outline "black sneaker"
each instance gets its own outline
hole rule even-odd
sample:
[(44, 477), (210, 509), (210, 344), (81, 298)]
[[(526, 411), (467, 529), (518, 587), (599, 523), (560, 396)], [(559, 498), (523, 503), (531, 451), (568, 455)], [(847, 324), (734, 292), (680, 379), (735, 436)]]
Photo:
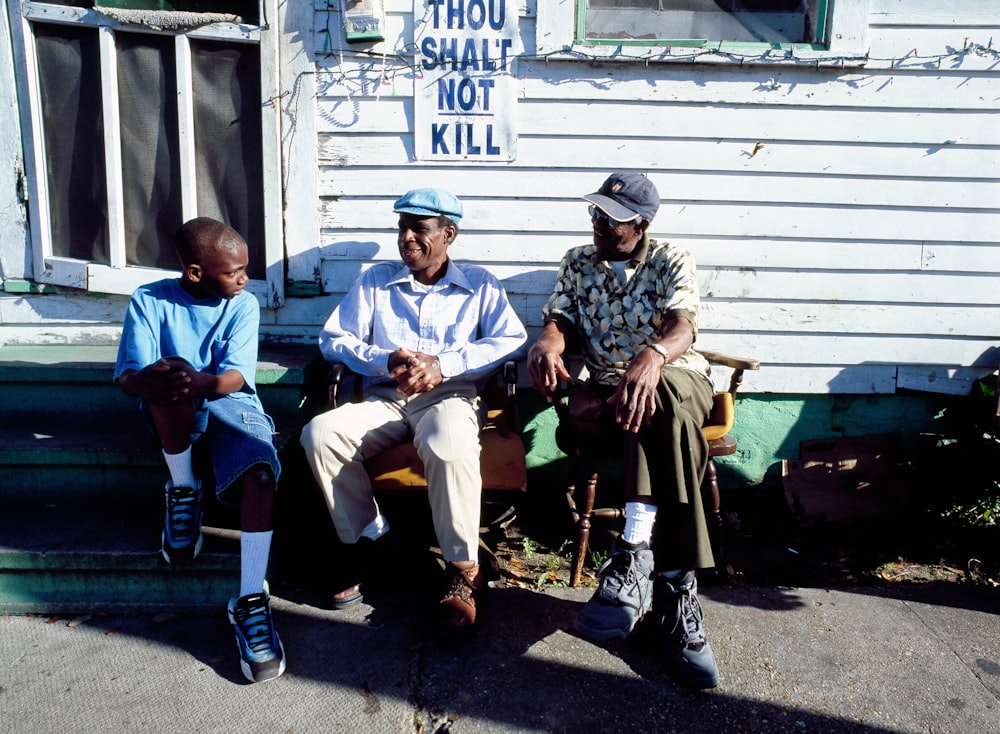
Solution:
[(592, 640), (601, 641), (627, 637), (650, 608), (652, 603), (651, 576), (654, 565), (653, 553), (645, 542), (634, 545), (619, 540), (609, 557), (598, 569), (598, 588), (575, 620), (574, 627), (580, 634)]
[(165, 488), (166, 509), (164, 525), (161, 540), (161, 551), (164, 558), (168, 563), (178, 563), (193, 560), (201, 550), (203, 541), (201, 514), (201, 502), (202, 496), (201, 487), (176, 487), (168, 481)]
[(681, 577), (671, 580), (661, 574), (655, 577), (653, 584), (653, 614), (663, 641), (664, 662), (668, 670), (683, 684), (696, 689), (715, 688), (719, 682), (719, 672), (713, 653), (705, 635), (703, 624), (703, 612), (697, 597), (697, 580), (693, 571), (689, 571)]
[(228, 615), (235, 631), (241, 662), (241, 669), (245, 677), (252, 682), (260, 682), (279, 677), (285, 670), (285, 659), (283, 646), (274, 628), (268, 595), (264, 592), (231, 599), (228, 606)]

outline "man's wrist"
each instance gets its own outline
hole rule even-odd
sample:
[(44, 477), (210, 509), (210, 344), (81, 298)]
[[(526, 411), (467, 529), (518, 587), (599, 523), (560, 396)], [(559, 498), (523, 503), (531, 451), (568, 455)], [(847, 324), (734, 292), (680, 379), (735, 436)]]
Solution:
[(661, 345), (657, 343), (647, 345), (648, 347), (662, 356), (664, 360), (664, 364), (667, 364), (671, 361), (669, 353), (666, 348)]

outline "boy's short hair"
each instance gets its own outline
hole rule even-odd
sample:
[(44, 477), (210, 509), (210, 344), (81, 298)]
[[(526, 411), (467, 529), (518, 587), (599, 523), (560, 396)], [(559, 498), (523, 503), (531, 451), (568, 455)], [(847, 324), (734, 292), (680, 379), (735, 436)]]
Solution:
[(240, 234), (227, 225), (217, 220), (207, 217), (199, 217), (190, 220), (181, 225), (175, 236), (175, 249), (183, 267), (193, 264), (199, 264), (207, 249), (223, 249), (232, 248), (245, 243)]

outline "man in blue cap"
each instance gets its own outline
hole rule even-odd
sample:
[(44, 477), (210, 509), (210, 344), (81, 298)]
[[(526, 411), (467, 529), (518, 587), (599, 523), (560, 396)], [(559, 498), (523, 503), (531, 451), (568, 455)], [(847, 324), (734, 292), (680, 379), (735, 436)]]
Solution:
[[(399, 214), (397, 244), (403, 266), (383, 261), (365, 271), (330, 316), (319, 337), (320, 352), (330, 361), (340, 361), (364, 377), (365, 401), (349, 403), (315, 417), (303, 430), (301, 441), (311, 468), (323, 493), (340, 540), (349, 545), (382, 537), (390, 529), (374, 498), (362, 459), (404, 441), (412, 440), (425, 467), (434, 530), (451, 578), (440, 606), (445, 627), (471, 629), (485, 581), (478, 564), (481, 491), (479, 431), (481, 424), (477, 382), (525, 343), (527, 334), (498, 279), (482, 267), (453, 261), (447, 253), (456, 238), (464, 207), (453, 194), (438, 188), (416, 188), (396, 200), (393, 211)], [(350, 578), (331, 598), (335, 609), (361, 602), (360, 578)]]
[(620, 171), (609, 176), (597, 191), (582, 198), (588, 201), (594, 243), (570, 249), (563, 258), (554, 291), (543, 308), (544, 328), (528, 355), (528, 367), (535, 388), (548, 397), (569, 375), (562, 358), (569, 340), (582, 342), (592, 386), (604, 398), (624, 438), (626, 513), (624, 532), (598, 572), (599, 586), (574, 623), (581, 635), (597, 640), (625, 638), (650, 610), (662, 635), (661, 655), (669, 668), (683, 683), (699, 689), (718, 685), (718, 670), (703, 627), (694, 569), (715, 566), (700, 492), (709, 450), (701, 430), (710, 412), (714, 392), (706, 360), (692, 348), (697, 332), (699, 301), (694, 258), (683, 248), (649, 239), (646, 232), (661, 203), (655, 185), (643, 174)]

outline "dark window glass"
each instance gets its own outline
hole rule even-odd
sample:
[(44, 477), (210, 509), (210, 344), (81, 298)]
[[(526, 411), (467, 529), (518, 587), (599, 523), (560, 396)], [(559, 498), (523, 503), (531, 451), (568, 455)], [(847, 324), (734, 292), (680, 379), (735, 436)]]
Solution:
[(45, 164), (53, 255), (108, 263), (107, 193), (105, 172), (100, 63), (97, 31), (92, 28), (50, 24), (34, 24), (40, 92)]
[(238, 231), (248, 243), (250, 264), (248, 272), (253, 279), (264, 279), (266, 267), (263, 231), (263, 178), (259, 47), (255, 45), (192, 39), (192, 50), (198, 214), (219, 219)]
[(171, 36), (127, 33), (118, 33), (116, 37), (118, 70), (122, 168), (127, 264), (177, 269), (179, 265), (172, 245), (174, 234), (182, 223), (177, 96), (174, 41)]

